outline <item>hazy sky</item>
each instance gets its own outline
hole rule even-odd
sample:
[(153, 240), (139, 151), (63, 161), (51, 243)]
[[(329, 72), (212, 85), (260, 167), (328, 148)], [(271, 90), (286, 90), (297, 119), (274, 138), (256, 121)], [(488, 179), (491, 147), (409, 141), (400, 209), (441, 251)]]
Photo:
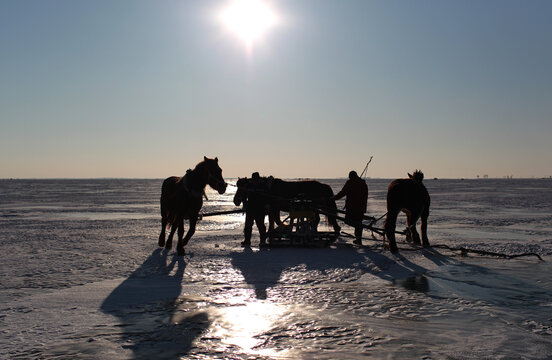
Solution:
[(372, 177), (400, 177), (419, 167), (429, 177), (473, 177), (477, 175), (527, 177), (552, 176), (552, 1), (498, 0), (465, 1), (270, 0), (281, 21), (247, 52), (242, 42), (224, 28), (216, 16), (227, 0), (116, 1), (0, 0), (0, 177), (164, 177), (183, 174), (206, 156), (218, 156), (225, 176), (246, 176), (255, 170), (280, 177), (345, 177), (350, 169), (361, 171), (371, 155), (375, 156), (367, 174)]

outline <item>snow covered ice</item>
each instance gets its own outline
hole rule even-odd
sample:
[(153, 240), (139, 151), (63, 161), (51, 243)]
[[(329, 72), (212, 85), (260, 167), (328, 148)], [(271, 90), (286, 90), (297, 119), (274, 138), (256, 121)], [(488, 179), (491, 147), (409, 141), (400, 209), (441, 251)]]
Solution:
[[(552, 180), (544, 179), (425, 180), (432, 199), (428, 233), (432, 245), (442, 244), (512, 254), (533, 252), (543, 256), (544, 263), (532, 256), (509, 260), (471, 255), (464, 257), (442, 248), (415, 251), (398, 236), (400, 255), (395, 256), (381, 248), (381, 241), (365, 240), (365, 248), (351, 247), (351, 239), (343, 238), (327, 249), (272, 248), (259, 250), (257, 232), (253, 236), (253, 249), (241, 249), (243, 218), (240, 214), (205, 218), (187, 247), (186, 257), (157, 247), (160, 226), (159, 203), (161, 180), (113, 180), (0, 180), (0, 357), (11, 359), (156, 359), (337, 359), (374, 358), (481, 359), (547, 359), (552, 357), (552, 265)], [(389, 180), (369, 179), (369, 215), (379, 216), (385, 214), (385, 194)], [(223, 196), (210, 191), (202, 212), (233, 209), (231, 186)], [(321, 180), (338, 190), (344, 180)]]

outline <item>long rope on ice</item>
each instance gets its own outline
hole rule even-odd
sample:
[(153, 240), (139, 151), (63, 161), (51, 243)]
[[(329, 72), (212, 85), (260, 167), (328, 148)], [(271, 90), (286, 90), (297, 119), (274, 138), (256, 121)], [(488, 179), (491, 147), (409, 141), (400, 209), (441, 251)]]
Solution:
[[(453, 252), (460, 252), (460, 256), (467, 256), (468, 253), (472, 253), (480, 255), (488, 256), (505, 258), (506, 259), (510, 259), (528, 256), (533, 256), (537, 257), (541, 261), (545, 262), (540, 255), (536, 253), (532, 252), (528, 252), (519, 254), (507, 254), (483, 250), (464, 248), (466, 247), (454, 247), (442, 244), (429, 246), (429, 248), (435, 248), (445, 249), (449, 250)], [(399, 247), (399, 250), (404, 251), (420, 251), (428, 248), (411, 248)], [(371, 238), (363, 237), (363, 240), (375, 241), (382, 242), (382, 239), (377, 239), (373, 234)], [(341, 235), (347, 237), (354, 238), (354, 235), (341, 231)], [(373, 246), (384, 248), (385, 245), (383, 244), (376, 244)]]

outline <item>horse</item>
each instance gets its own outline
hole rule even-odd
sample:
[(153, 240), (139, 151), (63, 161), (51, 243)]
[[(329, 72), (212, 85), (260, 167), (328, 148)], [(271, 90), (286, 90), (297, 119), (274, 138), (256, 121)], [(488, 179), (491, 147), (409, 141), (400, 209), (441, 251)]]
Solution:
[[(337, 213), (337, 207), (335, 202), (332, 198), (334, 194), (330, 186), (313, 180), (297, 181), (285, 181), (277, 178), (269, 177), (261, 177), (260, 180), (265, 185), (268, 190), (266, 197), (269, 219), (269, 236), (274, 228), (274, 223), (280, 226), (283, 224), (280, 218), (280, 211), (289, 211), (290, 204), (291, 200), (297, 199), (311, 201), (314, 208), (320, 208), (328, 212), (333, 214)], [(235, 205), (239, 206), (244, 199), (250, 179), (246, 178), (240, 178), (236, 184), (238, 189), (233, 200)], [(339, 235), (341, 229), (334, 216), (328, 214), (328, 220), (333, 227), (336, 234)], [(315, 228), (320, 221), (319, 211), (315, 211)]]
[[(387, 246), (392, 253), (397, 253), (398, 249), (396, 244), (395, 237), (396, 220), (398, 215), (402, 210), (407, 216), (407, 236), (416, 244), (425, 247), (430, 247), (427, 235), (427, 220), (429, 215), (430, 201), (430, 196), (423, 182), (424, 175), (420, 170), (416, 170), (413, 174), (408, 173), (409, 179), (397, 179), (391, 182), (388, 187), (387, 198), (387, 215), (384, 227), (386, 237), (388, 242)], [(421, 230), (422, 236), (421, 241), (415, 226), (417, 221), (421, 216)]]
[[(223, 194), (226, 190), (227, 185), (222, 176), (222, 171), (218, 164), (218, 158), (210, 159), (205, 156), (203, 161), (197, 164), (193, 170), (188, 170), (185, 176), (182, 177), (172, 176), (164, 180), (162, 186), (160, 202), (161, 216), (161, 223), (162, 227), (158, 242), (159, 246), (168, 249), (172, 248), (172, 239), (177, 228), (178, 230), (178, 238), (177, 249), (178, 255), (183, 256), (185, 253), (184, 247), (188, 242), (195, 232), (199, 212), (203, 204), (203, 198), (206, 185), (209, 184), (211, 188), (217, 190), (219, 194)], [(189, 219), (189, 228), (184, 239), (184, 219)], [(165, 229), (170, 225), (171, 227), (170, 233), (165, 243)]]

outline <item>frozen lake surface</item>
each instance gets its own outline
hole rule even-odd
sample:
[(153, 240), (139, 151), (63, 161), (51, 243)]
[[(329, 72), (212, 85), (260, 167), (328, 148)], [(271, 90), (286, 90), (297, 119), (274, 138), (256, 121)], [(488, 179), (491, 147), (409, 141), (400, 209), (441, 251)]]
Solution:
[[(252, 250), (241, 249), (243, 214), (210, 217), (200, 222), (183, 258), (156, 246), (160, 227), (159, 204), (161, 180), (0, 180), (0, 357), (11, 359), (181, 359), (354, 359), (358, 358), (473, 359), (552, 359), (552, 179), (425, 180), (432, 199), (428, 233), (432, 245), (447, 245), (512, 254), (533, 252), (543, 256), (544, 263), (531, 256), (509, 260), (473, 255), (465, 257), (444, 249), (415, 250), (399, 238), (400, 255), (394, 256), (381, 248), (381, 241), (366, 240), (363, 248), (351, 246), (351, 239), (343, 238), (327, 249), (278, 248), (258, 250), (258, 234), (254, 232)], [(389, 180), (369, 179), (369, 214), (378, 217), (385, 213), (385, 194)], [(209, 190), (203, 212), (235, 209), (231, 201), (235, 187), (223, 196)], [(322, 180), (338, 191), (345, 180)]]

